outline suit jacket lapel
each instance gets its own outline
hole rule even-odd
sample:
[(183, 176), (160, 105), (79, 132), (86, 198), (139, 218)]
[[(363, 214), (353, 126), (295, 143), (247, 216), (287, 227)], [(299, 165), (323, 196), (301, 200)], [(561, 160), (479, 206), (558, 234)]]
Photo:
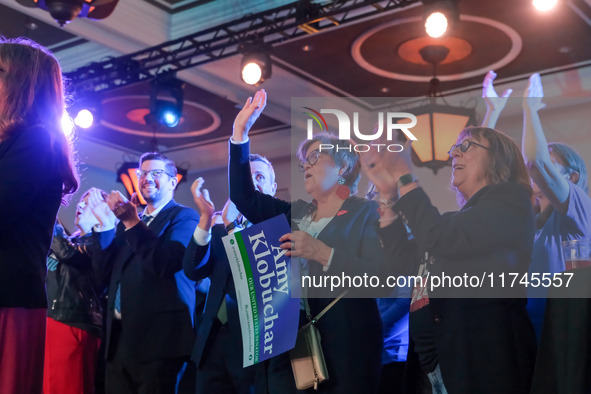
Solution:
[(338, 230), (344, 233), (349, 233), (349, 227), (351, 224), (351, 219), (349, 215), (349, 211), (353, 201), (351, 197), (344, 201), (340, 210), (324, 228), (318, 235), (317, 239), (322, 240), (324, 243), (326, 239), (334, 239), (334, 233)]
[[(178, 205), (174, 200), (170, 200), (152, 221), (148, 227), (152, 232), (158, 236), (162, 230), (170, 215), (172, 208)], [(113, 272), (113, 277), (119, 281), (123, 270), (126, 264), (131, 260), (133, 253), (129, 247), (123, 246), (119, 252), (117, 260), (114, 265)], [(119, 227), (116, 236), (119, 240), (123, 236), (121, 232), (125, 231), (124, 227)], [(120, 222), (120, 226), (124, 226)], [(125, 245), (128, 245), (124, 242)]]
[(172, 208), (176, 207), (178, 205), (175, 201), (171, 199), (158, 214), (151, 222), (148, 228), (158, 236), (159, 235), (170, 216)]

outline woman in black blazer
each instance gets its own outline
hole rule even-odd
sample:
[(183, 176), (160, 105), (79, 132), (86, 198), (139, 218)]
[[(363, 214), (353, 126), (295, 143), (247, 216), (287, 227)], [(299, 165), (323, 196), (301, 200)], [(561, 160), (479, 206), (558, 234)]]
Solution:
[(44, 344), (47, 302), (45, 290), (46, 259), (51, 243), (57, 211), (63, 197), (76, 191), (79, 182), (76, 169), (72, 162), (72, 151), (61, 127), (64, 99), (60, 67), (55, 57), (45, 48), (27, 39), (4, 40), (0, 38), (0, 168), (2, 172), (0, 179), (0, 206), (2, 210), (0, 232), (0, 393), (42, 393)]
[[(311, 203), (300, 200), (291, 203), (268, 196), (255, 189), (250, 173), (248, 131), (265, 107), (267, 94), (262, 90), (248, 100), (234, 122), (234, 131), (230, 144), (230, 198), (247, 219), (255, 223), (283, 214), (294, 221), (301, 231), (294, 231), (281, 237), (282, 247), (290, 249), (287, 253), (292, 256), (292, 265), (301, 260), (307, 262), (303, 268), (311, 277), (321, 278), (326, 275), (359, 275), (376, 273), (384, 258), (374, 224), (378, 219), (375, 203), (349, 195), (355, 192), (361, 174), (357, 153), (344, 150), (320, 150), (320, 144), (349, 145), (351, 141), (340, 141), (334, 135), (322, 134), (303, 142), (298, 152), (304, 174), (306, 191), (315, 200)], [(317, 323), (322, 339), (322, 346), (330, 379), (318, 385), (320, 393), (374, 393), (378, 387), (381, 365), (382, 330), (380, 317), (375, 298), (345, 298), (339, 300)], [(268, 389), (270, 393), (291, 393), (296, 391), (288, 355), (284, 354), (272, 359), (267, 367)], [(312, 317), (323, 310), (343, 289), (312, 294), (312, 289), (308, 288), (308, 299)], [(311, 298), (315, 295), (326, 298)]]
[[(527, 273), (533, 243), (534, 227), (529, 178), (519, 148), (513, 140), (498, 131), (483, 127), (472, 127), (463, 130), (449, 153), (453, 161), (452, 185), (456, 190), (461, 210), (444, 214), (439, 213), (411, 173), (410, 144), (399, 154), (363, 154), (361, 160), (365, 171), (380, 192), (380, 235), (390, 255), (394, 272), (416, 275), (420, 275), (430, 284), (444, 276), (484, 279), (482, 287), (473, 279), (464, 287), (431, 288), (416, 286), (411, 303), (410, 329), (422, 367), (428, 373), (435, 393), (528, 393), (535, 355), (535, 338), (526, 311), (525, 288), (517, 284), (501, 288), (500, 275), (518, 274), (520, 278)], [(405, 224), (412, 231), (412, 240), (407, 237)], [(491, 276), (495, 281), (491, 287)]]

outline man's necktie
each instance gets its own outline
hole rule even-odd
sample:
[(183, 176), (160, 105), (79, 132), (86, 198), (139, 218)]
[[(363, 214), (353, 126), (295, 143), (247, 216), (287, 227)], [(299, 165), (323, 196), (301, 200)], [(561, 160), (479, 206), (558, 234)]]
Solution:
[[(122, 317), (121, 316), (121, 287), (120, 282), (117, 287), (116, 296), (115, 294), (114, 308), (116, 316)], [(148, 225), (153, 218), (152, 216), (145, 214), (143, 214), (141, 220)]]
[(224, 296), (221, 303), (217, 313), (217, 317), (221, 324), (224, 325), (228, 322), (227, 309), (227, 305), (225, 295)]

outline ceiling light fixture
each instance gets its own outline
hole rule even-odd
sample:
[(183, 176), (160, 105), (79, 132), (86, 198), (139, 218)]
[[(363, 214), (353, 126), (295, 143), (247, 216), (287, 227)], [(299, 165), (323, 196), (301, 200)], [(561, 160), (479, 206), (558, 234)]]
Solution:
[(153, 80), (151, 84), (150, 107), (150, 112), (144, 118), (147, 124), (155, 130), (161, 125), (171, 128), (175, 127), (181, 122), (184, 99), (184, 82), (174, 77), (174, 75), (164, 75)]
[(239, 50), (244, 55), (241, 61), (241, 79), (246, 83), (250, 85), (258, 86), (271, 77), (272, 73), (272, 62), (268, 52), (264, 49), (262, 44), (252, 43), (244, 43), (240, 45)]
[(72, 104), (69, 110), (73, 117), (74, 124), (79, 128), (84, 129), (88, 129), (92, 127), (97, 123), (101, 116), (101, 100), (93, 95), (86, 95), (75, 100)]
[(417, 124), (413, 128), (413, 134), (419, 139), (412, 142), (412, 160), (416, 166), (430, 168), (436, 175), (438, 170), (450, 164), (448, 152), (450, 146), (454, 145), (460, 131), (467, 126), (475, 124), (475, 108), (458, 107), (450, 105), (443, 97), (440, 88), (440, 83), (436, 73), (436, 68), (448, 55), (450, 49), (439, 45), (430, 45), (422, 48), (419, 52), (422, 58), (427, 62), (433, 65), (433, 77), (429, 83), (428, 98), (428, 104), (410, 110), (417, 117)]
[(442, 36), (452, 29), (454, 24), (459, 20), (459, 12), (457, 6), (456, 0), (422, 0), (424, 8), (423, 18), (426, 32), (431, 38), (438, 38)]
[(18, 3), (24, 6), (34, 8), (38, 7), (47, 11), (58, 23), (62, 27), (73, 20), (77, 17), (84, 17), (92, 19), (104, 19), (111, 15), (119, 0), (17, 0)]

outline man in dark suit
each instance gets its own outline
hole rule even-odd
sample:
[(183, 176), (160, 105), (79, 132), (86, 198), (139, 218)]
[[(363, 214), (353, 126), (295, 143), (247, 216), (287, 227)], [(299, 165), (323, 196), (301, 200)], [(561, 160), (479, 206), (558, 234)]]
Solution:
[[(247, 225), (233, 203), (228, 200), (222, 214), (224, 225), (217, 225), (210, 229), (211, 219), (214, 209), (206, 189), (200, 191), (204, 179), (199, 178), (192, 186), (193, 196), (201, 215), (200, 223), (187, 248), (183, 262), (183, 267), (186, 275), (193, 280), (200, 280), (208, 276), (211, 281), (203, 317), (198, 329), (196, 344), (192, 354), (192, 359), (197, 366), (196, 392), (202, 394), (232, 393), (241, 394), (249, 394), (254, 384), (254, 367), (243, 368), (242, 338), (235, 291), (231, 271), (221, 238), (233, 231), (239, 231)], [(263, 156), (252, 154), (250, 158), (251, 175), (256, 188), (263, 193), (273, 196), (276, 190), (275, 175), (271, 163)]]
[[(106, 199), (106, 205), (96, 193), (91, 193), (91, 203), (94, 207), (93, 211), (101, 223), (100, 228), (94, 231), (101, 249), (93, 256), (93, 265), (98, 278), (110, 282), (106, 334), (106, 393), (174, 393), (178, 377), (194, 343), (193, 317), (195, 301), (194, 283), (182, 273), (182, 259), (187, 245), (199, 221), (199, 216), (194, 210), (177, 204), (172, 198), (177, 183), (176, 168), (173, 162), (160, 153), (146, 153), (140, 158), (138, 174), (139, 191), (148, 204), (139, 219), (135, 203), (130, 202), (117, 191), (113, 191)], [(115, 229), (111, 211), (121, 222)]]

